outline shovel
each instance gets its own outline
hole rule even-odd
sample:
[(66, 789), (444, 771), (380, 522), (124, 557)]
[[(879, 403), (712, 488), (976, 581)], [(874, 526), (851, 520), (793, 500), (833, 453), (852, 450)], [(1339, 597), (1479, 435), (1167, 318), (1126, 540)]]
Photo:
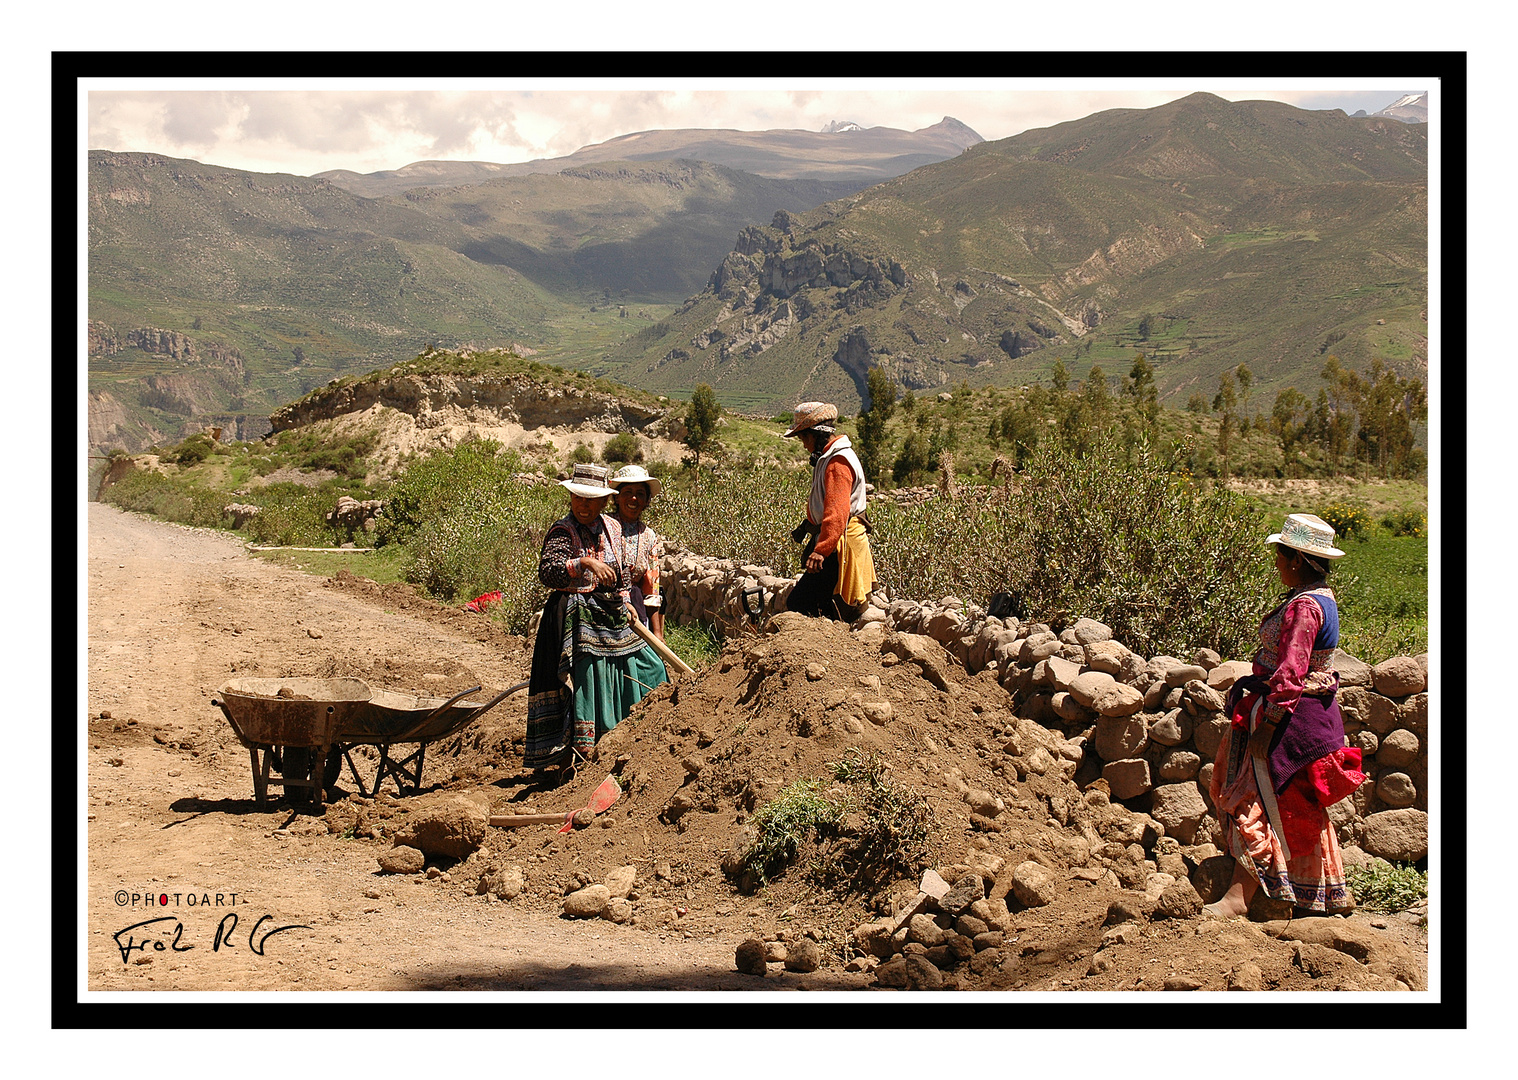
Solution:
[(497, 815), (489, 818), (490, 826), (511, 828), (539, 824), (562, 823), (559, 833), (569, 832), (574, 826), (575, 820), (585, 811), (590, 811), (590, 817), (603, 812), (620, 798), (622, 791), (614, 776), (608, 776), (594, 791), (586, 807), (566, 814)]

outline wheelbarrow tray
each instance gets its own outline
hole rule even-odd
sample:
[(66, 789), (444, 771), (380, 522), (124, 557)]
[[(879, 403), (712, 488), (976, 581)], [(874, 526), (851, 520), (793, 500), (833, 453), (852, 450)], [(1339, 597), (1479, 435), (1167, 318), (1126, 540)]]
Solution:
[(336, 732), (338, 742), (386, 744), (397, 742), (429, 742), (452, 735), (466, 726), (487, 707), (487, 703), (420, 695), (376, 687), (372, 691), (366, 706), (345, 719)]
[(249, 678), (230, 681), (222, 688), (218, 703), (242, 743), (249, 748), (262, 746), (326, 747), (336, 741), (335, 733), (355, 723), (368, 705), (373, 691), (365, 681), (348, 678), (328, 679), (312, 678)]

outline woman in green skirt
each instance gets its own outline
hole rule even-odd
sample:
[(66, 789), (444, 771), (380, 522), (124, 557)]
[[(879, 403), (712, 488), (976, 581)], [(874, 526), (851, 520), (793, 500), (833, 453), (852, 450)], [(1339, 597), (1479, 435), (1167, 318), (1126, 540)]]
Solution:
[(550, 527), (544, 539), (539, 566), (540, 582), (552, 589), (540, 621), (530, 676), (525, 766), (536, 769), (565, 766), (590, 755), (597, 740), (623, 719), (642, 696), (668, 679), (663, 662), (630, 626), (630, 612), (621, 595), (629, 585), (627, 568), (622, 565), (622, 536), (618, 521), (602, 514), (615, 491), (606, 484), (608, 469), (581, 463), (563, 485), (570, 493), (570, 513)]

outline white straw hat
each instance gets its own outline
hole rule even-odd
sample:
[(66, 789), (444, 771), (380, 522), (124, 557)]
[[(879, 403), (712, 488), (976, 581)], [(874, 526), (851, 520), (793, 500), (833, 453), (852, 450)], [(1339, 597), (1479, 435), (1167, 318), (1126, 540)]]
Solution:
[(1346, 553), (1332, 545), (1336, 535), (1333, 527), (1319, 517), (1309, 514), (1290, 514), (1286, 518), (1281, 531), (1270, 535), (1265, 540), (1266, 544), (1282, 544), (1308, 554), (1331, 559), (1342, 557)]
[(615, 489), (606, 485), (609, 471), (605, 466), (584, 463), (575, 465), (571, 479), (559, 482), (573, 494), (588, 498), (597, 498), (615, 495)]
[(820, 402), (806, 402), (797, 406), (793, 414), (793, 425), (782, 437), (791, 437), (819, 425), (834, 425), (839, 415), (836, 406), (830, 403)]
[(620, 490), (621, 485), (628, 484), (641, 483), (649, 485), (650, 498), (659, 494), (662, 487), (661, 481), (646, 472), (642, 466), (633, 464), (625, 466), (612, 475), (608, 482), (611, 487)]

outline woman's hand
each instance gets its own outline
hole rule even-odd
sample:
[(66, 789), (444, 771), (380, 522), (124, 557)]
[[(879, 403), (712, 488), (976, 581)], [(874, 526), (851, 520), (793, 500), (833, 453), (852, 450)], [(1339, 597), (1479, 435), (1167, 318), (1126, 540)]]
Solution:
[(1251, 735), (1248, 744), (1248, 748), (1252, 756), (1257, 759), (1263, 761), (1267, 759), (1271, 741), (1274, 735), (1276, 728), (1274, 724), (1262, 721)]
[(599, 585), (606, 585), (615, 582), (617, 577), (616, 571), (606, 563), (591, 556), (583, 556), (582, 561), (582, 571), (589, 569)]
[(825, 557), (814, 551), (806, 558), (805, 568), (807, 573), (814, 573), (820, 571), (824, 561)]

